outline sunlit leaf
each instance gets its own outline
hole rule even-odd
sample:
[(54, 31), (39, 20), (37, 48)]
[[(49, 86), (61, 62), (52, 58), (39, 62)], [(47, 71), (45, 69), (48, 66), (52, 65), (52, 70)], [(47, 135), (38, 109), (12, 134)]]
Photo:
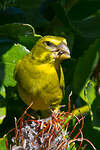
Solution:
[(1, 107), (1, 98), (0, 101), (0, 123), (1, 125), (3, 121), (6, 116), (6, 107), (5, 106)]
[(0, 86), (0, 124), (1, 124), (6, 116), (6, 104), (5, 100), (6, 96), (6, 91), (4, 86)]
[[(0, 57), (0, 83), (6, 86), (14, 86), (16, 85), (16, 81), (14, 79), (14, 71), (17, 61), (23, 57), (25, 55), (29, 53), (29, 51), (23, 46), (19, 44), (16, 44), (10, 45), (12, 47), (9, 47), (9, 43), (6, 45), (6, 42), (4, 46), (5, 47), (4, 49), (0, 48), (1, 53), (3, 53)], [(4, 53), (1, 51), (5, 49), (9, 49)]]
[(4, 99), (6, 96), (6, 90), (4, 86), (2, 86), (4, 85), (0, 86), (0, 94)]
[(81, 98), (87, 103), (87, 104), (92, 105), (92, 104), (96, 97), (95, 84), (92, 80), (91, 80), (87, 81), (87, 82), (83, 88), (82, 89), (80, 93)]
[(0, 150), (7, 150), (6, 144), (6, 140), (4, 136), (3, 138), (0, 138)]

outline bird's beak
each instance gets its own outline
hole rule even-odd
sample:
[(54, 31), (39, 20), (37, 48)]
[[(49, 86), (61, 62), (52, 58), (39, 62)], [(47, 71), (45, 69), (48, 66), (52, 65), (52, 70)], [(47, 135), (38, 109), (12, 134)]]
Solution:
[(56, 47), (56, 48), (53, 52), (54, 57), (56, 58), (54, 59), (58, 59), (60, 60), (69, 59), (71, 57), (70, 54), (69, 48), (68, 48), (67, 44), (66, 44), (62, 42)]

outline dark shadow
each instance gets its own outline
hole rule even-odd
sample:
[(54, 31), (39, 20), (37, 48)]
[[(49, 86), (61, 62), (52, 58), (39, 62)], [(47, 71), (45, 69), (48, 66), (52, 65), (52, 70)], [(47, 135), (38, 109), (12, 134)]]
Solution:
[(0, 136), (1, 138), (4, 134), (8, 133), (8, 131), (15, 127), (15, 118), (14, 120), (15, 116), (18, 120), (23, 113), (27, 107), (24, 103), (19, 97), (17, 93), (17, 91), (16, 87), (7, 87), (6, 90), (6, 94), (7, 96), (5, 101), (6, 111), (6, 115), (5, 119), (4, 119), (2, 124), (0, 126)]
[(19, 8), (13, 7), (7, 7), (9, 8), (4, 9), (6, 10), (0, 9), (0, 18), (2, 18), (2, 22), (1, 20), (0, 25), (7, 24), (15, 22), (25, 22), (25, 15), (24, 11)]

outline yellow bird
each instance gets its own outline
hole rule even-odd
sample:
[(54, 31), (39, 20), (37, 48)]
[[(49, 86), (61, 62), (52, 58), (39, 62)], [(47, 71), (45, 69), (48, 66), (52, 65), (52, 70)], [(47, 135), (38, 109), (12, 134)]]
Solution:
[(67, 44), (66, 39), (62, 37), (52, 36), (45, 36), (41, 38), (40, 38), (32, 49), (30, 53), (22, 58), (23, 59), (19, 60), (16, 66), (15, 71), (15, 79), (17, 80), (18, 90), (19, 95), (24, 102), (28, 105), (30, 105), (32, 101), (33, 102), (32, 109), (36, 110), (43, 110), (45, 111), (49, 109), (49, 108), (54, 109), (60, 104), (64, 94), (64, 88), (65, 88), (63, 71), (61, 66), (60, 64), (62, 60), (70, 58), (70, 52), (67, 46)]

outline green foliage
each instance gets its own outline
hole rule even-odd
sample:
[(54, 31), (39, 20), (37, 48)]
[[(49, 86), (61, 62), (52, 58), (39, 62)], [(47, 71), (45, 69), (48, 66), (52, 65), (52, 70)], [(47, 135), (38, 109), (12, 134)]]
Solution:
[(94, 44), (91, 45), (87, 51), (86, 51), (84, 56), (80, 58), (77, 64), (73, 77), (73, 87), (77, 93), (80, 93), (80, 91), (83, 87), (84, 85), (90, 77), (92, 74), (97, 64), (99, 59), (100, 49), (100, 40), (96, 40)]
[(100, 95), (98, 94), (97, 93), (94, 103), (93, 101), (91, 108), (92, 106), (93, 118), (93, 128), (98, 131), (100, 132)]
[(4, 85), (0, 86), (0, 123), (1, 125), (3, 121), (6, 116), (6, 108), (5, 104), (6, 104), (5, 100), (6, 96), (6, 91), (4, 86), (2, 86)]
[[(98, 0), (51, 0), (28, 0), (5, 0), (0, 2), (0, 19), (1, 17), (0, 26), (0, 87), (0, 119), (1, 127), (4, 127), (4, 129), (8, 129), (3, 131), (2, 135), (11, 128), (11, 124), (9, 125), (9, 116), (13, 118), (18, 115), (19, 111), (23, 106), (20, 105), (19, 98), (16, 91), (15, 87), (16, 83), (13, 76), (14, 69), (16, 64), (18, 60), (28, 53), (28, 50), (30, 50), (38, 39), (43, 35), (55, 35), (64, 36), (67, 40), (69, 48), (71, 52), (72, 59), (67, 61), (62, 64), (64, 69), (66, 88), (66, 93), (64, 103), (67, 103), (67, 97), (72, 89), (73, 93), (71, 101), (72, 99), (72, 104), (78, 107), (84, 107), (84, 104), (90, 107), (83, 112), (88, 113), (89, 109), (93, 119), (92, 121), (86, 118), (86, 132), (91, 125), (88, 135), (85, 132), (84, 134), (91, 138), (98, 135), (96, 139), (93, 138), (96, 145), (97, 149), (100, 149), (99, 144), (100, 135), (98, 133), (100, 130), (100, 93), (98, 92), (100, 87), (100, 62), (99, 64), (100, 58), (100, 1)], [(2, 130), (0, 127), (0, 134)], [(35, 30), (37, 34), (35, 34)], [(8, 124), (10, 128), (7, 126)]]
[(6, 138), (4, 137), (2, 138), (0, 138), (0, 149), (3, 150), (7, 150), (6, 143), (5, 145)]
[[(25, 49), (25, 47), (19, 44), (15, 44), (10, 48), (9, 49), (9, 50), (0, 57), (1, 61), (0, 62), (0, 83), (1, 83), (6, 86), (8, 87), (9, 86), (15, 86), (16, 84), (15, 79), (14, 81), (14, 77), (13, 75), (15, 66), (18, 60), (22, 58), (24, 55), (28, 53), (27, 49)], [(4, 74), (3, 79), (2, 78), (2, 74)]]
[(83, 100), (85, 100), (86, 103), (90, 105), (92, 105), (94, 100), (95, 100), (96, 96), (95, 86), (95, 82), (94, 82), (90, 80), (89, 80), (84, 87), (80, 93), (80, 97), (81, 96)]
[(4, 98), (6, 98), (6, 91), (4, 86), (1, 86), (0, 89), (0, 95)]
[(0, 37), (5, 38), (7, 38), (19, 43), (25, 46), (29, 49), (32, 49), (33, 45), (35, 44), (36, 40), (40, 38), (42, 36), (35, 34), (34, 28), (30, 25), (28, 24), (12, 23), (14, 24), (6, 24), (2, 26), (0, 26)]

